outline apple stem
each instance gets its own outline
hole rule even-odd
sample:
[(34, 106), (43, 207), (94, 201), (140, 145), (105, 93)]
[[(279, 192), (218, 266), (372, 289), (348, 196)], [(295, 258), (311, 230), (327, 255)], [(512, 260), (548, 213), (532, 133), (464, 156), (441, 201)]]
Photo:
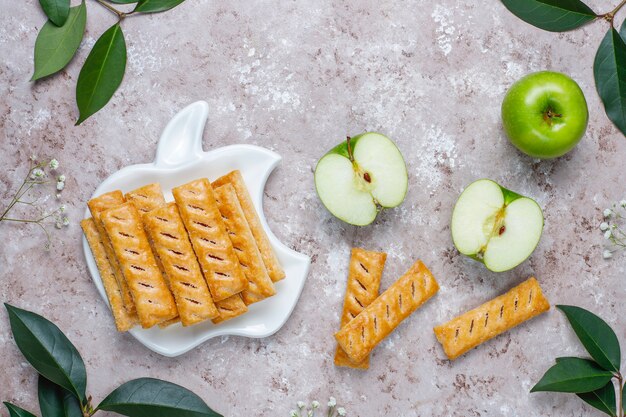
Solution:
[(561, 118), (562, 114), (554, 112), (554, 111), (551, 107), (547, 107), (549, 108), (544, 112), (544, 120), (550, 127), (552, 124), (553, 118)]
[(352, 150), (351, 145), (351, 138), (350, 136), (346, 136), (347, 144), (347, 148), (349, 160), (353, 163), (354, 163), (354, 159)]

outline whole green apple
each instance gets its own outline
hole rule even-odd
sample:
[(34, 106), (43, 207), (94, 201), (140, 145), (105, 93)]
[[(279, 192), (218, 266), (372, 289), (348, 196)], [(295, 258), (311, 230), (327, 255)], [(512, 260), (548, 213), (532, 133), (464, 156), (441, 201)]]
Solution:
[(555, 158), (563, 155), (575, 147), (585, 133), (588, 121), (588, 113), (587, 104), (583, 93), (577, 83), (565, 74), (555, 72), (543, 71), (527, 75), (512, 85), (506, 95), (502, 104), (502, 118), (505, 132), (511, 143), (521, 151), (530, 156), (544, 159)]

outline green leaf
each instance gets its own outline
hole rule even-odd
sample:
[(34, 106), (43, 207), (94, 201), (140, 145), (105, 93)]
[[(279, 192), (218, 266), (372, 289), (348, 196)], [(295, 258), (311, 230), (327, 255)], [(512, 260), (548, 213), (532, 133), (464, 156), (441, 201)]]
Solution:
[(609, 325), (599, 317), (592, 313), (582, 308), (573, 306), (561, 305), (556, 307), (563, 311), (581, 342), (594, 360), (602, 367), (606, 370), (618, 372), (620, 368), (621, 360), (621, 355), (619, 342), (616, 335)]
[(162, 12), (174, 8), (180, 4), (185, 0), (140, 0), (134, 10), (135, 12), (150, 13)]
[(132, 417), (224, 417), (209, 408), (199, 396), (181, 386), (161, 380), (149, 378), (140, 378), (128, 382), (119, 387), (106, 397), (96, 409), (113, 412)]
[(64, 25), (68, 18), (70, 7), (70, 0), (39, 0), (41, 6), (44, 12), (51, 22), (55, 25), (59, 27)]
[(611, 380), (613, 374), (609, 371), (602, 369), (594, 362), (590, 360), (577, 358), (568, 357), (557, 359), (557, 363), (547, 371), (540, 381), (531, 389), (531, 392), (545, 391), (579, 393), (583, 393), (593, 391), (602, 387)]
[(607, 116), (624, 135), (626, 135), (626, 43), (615, 29), (611, 27), (599, 46), (595, 57), (594, 66), (594, 75), (596, 87), (599, 95), (603, 102)]
[(597, 409), (613, 417), (616, 417), (616, 401), (615, 388), (612, 381), (609, 381), (605, 386), (594, 391), (586, 393), (579, 393), (576, 395), (588, 404)]
[(86, 4), (83, 2), (78, 6), (70, 8), (69, 16), (65, 24), (61, 27), (57, 27), (52, 22), (47, 22), (40, 31), (35, 44), (34, 62), (35, 68), (31, 81), (39, 79), (57, 72), (65, 67), (71, 60), (79, 47), (84, 34), (86, 22)]
[(35, 415), (25, 410), (10, 403), (6, 402), (4, 402), (4, 404), (7, 408), (9, 412), (9, 416), (12, 417), (36, 417)]
[(528, 23), (545, 30), (555, 32), (562, 32), (572, 30), (582, 26), (594, 20), (598, 16), (587, 5), (579, 0), (501, 0), (506, 8), (518, 17)]
[(42, 417), (83, 417), (80, 404), (73, 394), (48, 380), (40, 375), (38, 383), (38, 391), (39, 403)]
[(105, 106), (121, 83), (124, 75), (126, 64), (126, 46), (121, 27), (118, 22), (107, 30), (96, 42), (82, 68), (77, 83), (76, 98), (80, 114), (76, 126)]
[(18, 347), (29, 363), (42, 375), (49, 380), (71, 392), (83, 403), (85, 402), (86, 378), (86, 372), (83, 360), (77, 350), (57, 326), (46, 319), (34, 313), (14, 307), (5, 303), (8, 313), (13, 336)]

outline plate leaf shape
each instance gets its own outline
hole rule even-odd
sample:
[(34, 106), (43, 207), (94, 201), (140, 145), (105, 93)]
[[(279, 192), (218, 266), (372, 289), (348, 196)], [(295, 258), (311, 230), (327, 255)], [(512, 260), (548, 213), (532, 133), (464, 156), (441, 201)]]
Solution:
[(68, 18), (70, 7), (70, 0), (39, 0), (41, 6), (44, 12), (48, 18), (54, 25), (59, 26), (63, 26), (66, 22)]
[(591, 360), (571, 357), (557, 359), (557, 363), (547, 371), (538, 383), (529, 392), (550, 391), (555, 392), (584, 393), (593, 391), (603, 387), (610, 381), (613, 376), (612, 372), (600, 368), (596, 363)]
[(597, 16), (594, 11), (584, 3), (579, 0), (501, 0), (506, 8), (518, 17), (528, 23), (545, 30), (555, 32), (562, 32), (572, 30), (582, 26), (594, 20)]
[(78, 125), (105, 106), (122, 82), (125, 70), (127, 57), (125, 40), (119, 22), (104, 32), (94, 45), (80, 72), (76, 89), (76, 99), (80, 114), (79, 118), (75, 124)]
[(616, 401), (615, 388), (612, 381), (609, 381), (604, 387), (588, 393), (578, 393), (577, 396), (593, 407), (613, 417), (617, 416), (616, 409)]
[(185, 0), (140, 0), (134, 10), (135, 12), (150, 13), (162, 12), (174, 8), (180, 4)]
[(42, 417), (84, 417), (79, 403), (73, 394), (48, 380), (40, 375), (38, 382), (38, 398)]
[(86, 372), (83, 360), (74, 346), (61, 331), (58, 327), (46, 319), (34, 313), (5, 304), (8, 313), (13, 336), (18, 347), (29, 363), (45, 378), (69, 391), (79, 399), (81, 403), (85, 404)]
[(6, 402), (4, 402), (4, 404), (7, 408), (9, 412), (9, 416), (12, 417), (36, 417), (35, 415), (25, 410), (10, 403)]
[[(603, 39), (596, 53), (594, 64), (594, 76), (597, 91), (604, 105), (607, 116), (622, 133), (626, 136), (626, 44), (618, 32), (612, 26)], [(624, 25), (622, 25), (621, 32), (625, 32)]]
[(80, 5), (70, 8), (67, 20), (63, 26), (59, 27), (48, 20), (39, 32), (35, 45), (34, 62), (35, 69), (31, 81), (37, 80), (57, 72), (62, 69), (71, 61), (80, 45), (85, 31), (86, 19), (86, 6), (83, 1)]
[(113, 412), (131, 417), (224, 417), (209, 408), (201, 398), (192, 392), (178, 385), (168, 382), (150, 378), (139, 378), (123, 384), (111, 393), (98, 405), (97, 409)]
[(598, 316), (580, 307), (563, 305), (557, 305), (557, 308), (564, 312), (576, 334), (585, 348), (596, 362), (604, 369), (611, 371), (619, 372), (621, 361), (621, 355), (619, 342), (617, 336), (608, 324)]

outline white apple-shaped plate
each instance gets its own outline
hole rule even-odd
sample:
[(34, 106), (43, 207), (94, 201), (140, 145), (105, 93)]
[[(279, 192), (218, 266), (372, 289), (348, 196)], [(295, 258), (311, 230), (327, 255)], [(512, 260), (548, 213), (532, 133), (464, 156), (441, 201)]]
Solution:
[[(282, 327), (291, 314), (301, 294), (310, 266), (310, 258), (290, 249), (280, 242), (270, 230), (264, 216), (262, 201), (265, 184), (270, 174), (282, 159), (278, 154), (260, 147), (249, 145), (232, 145), (206, 152), (202, 151), (202, 137), (208, 114), (208, 104), (202, 100), (190, 105), (174, 116), (165, 129), (159, 141), (155, 162), (126, 167), (108, 177), (94, 192), (93, 197), (118, 189), (127, 192), (149, 183), (157, 182), (161, 184), (166, 200), (172, 201), (171, 188), (204, 177), (213, 180), (233, 170), (240, 170), (242, 174), (269, 240), (286, 274), (285, 278), (276, 284), (276, 295), (250, 306), (248, 313), (215, 326), (210, 321), (187, 327), (177, 324), (162, 329), (157, 326), (150, 329), (133, 328), (129, 331), (138, 341), (153, 351), (168, 357), (181, 355), (209, 339), (217, 336), (232, 335), (260, 338), (272, 335)], [(103, 299), (108, 302), (96, 264), (87, 242), (83, 237), (83, 248), (89, 271)], [(85, 219), (91, 214), (86, 209)]]

